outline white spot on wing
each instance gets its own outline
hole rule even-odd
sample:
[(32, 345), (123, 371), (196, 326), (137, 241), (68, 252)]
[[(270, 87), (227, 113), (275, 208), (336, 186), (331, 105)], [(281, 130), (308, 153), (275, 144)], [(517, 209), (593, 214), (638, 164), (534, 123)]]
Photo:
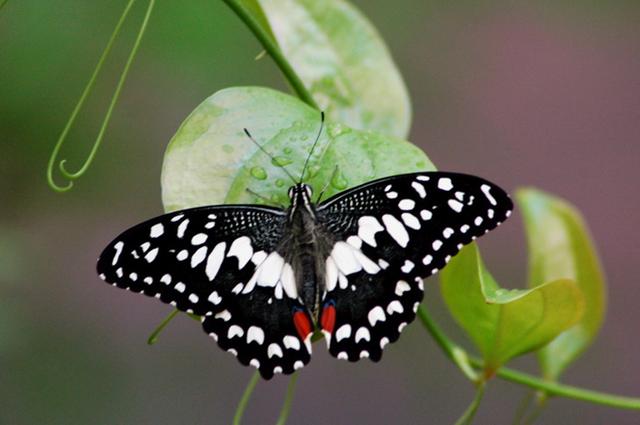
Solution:
[(370, 341), (370, 334), (369, 330), (365, 327), (360, 327), (357, 331), (355, 337), (355, 343), (357, 343), (361, 340)]
[(124, 244), (121, 240), (114, 245), (114, 250), (115, 248), (116, 252), (113, 258), (112, 262), (112, 266), (116, 264), (118, 261), (120, 255), (124, 246)]
[(226, 242), (219, 242), (213, 249), (209, 255), (207, 259), (206, 266), (205, 270), (206, 274), (210, 281), (214, 280), (218, 272), (223, 261), (226, 247)]
[(177, 230), (177, 234), (178, 238), (182, 238), (184, 235), (187, 227), (189, 223), (189, 219), (184, 219), (179, 225)]
[(164, 227), (162, 223), (157, 223), (151, 227), (150, 232), (150, 237), (152, 238), (156, 238), (160, 236), (164, 233)]
[(217, 319), (221, 319), (226, 322), (227, 320), (228, 322), (231, 318), (231, 315), (229, 311), (228, 310), (224, 310), (220, 312), (216, 314), (215, 314), (214, 318)]
[(403, 199), (398, 203), (398, 207), (402, 210), (407, 211), (412, 210), (415, 206), (415, 201), (414, 201), (410, 199)]
[(411, 185), (421, 198), (425, 198), (426, 196), (426, 192), (424, 187), (422, 184), (415, 181), (411, 183)]
[(264, 262), (260, 265), (259, 272), (257, 279), (257, 284), (261, 286), (271, 287), (275, 287), (280, 278), (281, 273), (284, 265), (284, 259), (275, 251), (268, 255)]
[(159, 251), (159, 248), (154, 248), (145, 255), (145, 260), (149, 263), (153, 262), (155, 259)]
[(372, 247), (376, 247), (375, 234), (385, 229), (376, 218), (372, 216), (364, 216), (359, 218), (358, 223), (358, 236), (365, 242)]
[(393, 300), (388, 304), (387, 309), (386, 308), (388, 314), (391, 315), (395, 313), (403, 313), (404, 310), (402, 305), (399, 301), (395, 300)]
[(293, 336), (288, 335), (283, 338), (283, 343), (286, 349), (300, 350), (300, 343), (299, 339)]
[(387, 231), (394, 240), (402, 247), (406, 247), (409, 241), (409, 236), (403, 224), (393, 216), (389, 214), (386, 214), (381, 217)]
[(259, 344), (263, 344), (264, 340), (264, 331), (260, 328), (256, 326), (251, 326), (248, 331), (247, 334), (247, 343), (252, 343), (250, 342), (255, 341)]
[(351, 336), (351, 327), (349, 324), (345, 324), (338, 328), (338, 329), (335, 334), (336, 339), (337, 343), (343, 339), (348, 338)]
[(372, 309), (369, 312), (367, 317), (369, 322), (372, 327), (379, 321), (384, 322), (386, 318), (384, 311), (381, 306), (377, 306)]
[(203, 244), (207, 239), (208, 238), (207, 234), (203, 233), (199, 233), (195, 235), (194, 235), (191, 240), (191, 244), (195, 246)]
[(405, 261), (402, 267), (401, 266), (401, 271), (405, 273), (410, 273), (413, 269), (415, 265), (412, 261), (408, 260), (405, 260)]
[(402, 213), (401, 218), (404, 223), (406, 226), (415, 230), (419, 230), (421, 227), (419, 220), (413, 214), (405, 212), (406, 213)]
[(207, 252), (208, 248), (206, 246), (202, 246), (197, 250), (191, 258), (191, 267), (194, 268), (200, 264), (206, 257)]
[(228, 330), (227, 337), (229, 339), (231, 339), (235, 337), (242, 337), (244, 334), (244, 330), (239, 326), (234, 324), (230, 326)]
[(215, 305), (218, 305), (222, 300), (222, 299), (216, 291), (214, 291), (209, 295), (208, 300), (209, 301)]
[(489, 185), (485, 184), (484, 183), (481, 187), (482, 192), (483, 192), (492, 205), (497, 205), (497, 203), (496, 199), (492, 196), (490, 192), (491, 188)]
[(227, 257), (235, 256), (238, 260), (239, 265), (239, 269), (243, 269), (246, 265), (252, 258), (253, 252), (251, 241), (249, 237), (245, 236), (241, 236), (233, 241), (227, 254)]
[(362, 266), (356, 259), (353, 253), (353, 248), (345, 242), (340, 241), (336, 242), (331, 253), (331, 256), (335, 262), (338, 268), (345, 276), (362, 270)]
[(448, 191), (452, 189), (453, 187), (452, 183), (450, 178), (444, 177), (439, 179), (438, 184), (438, 188), (444, 191)]
[(460, 202), (459, 201), (454, 199), (450, 199), (448, 202), (449, 207), (455, 211), (456, 212), (460, 213), (462, 210), (464, 205)]
[(268, 347), (268, 357), (270, 358), (275, 357), (273, 356), (282, 358), (283, 357), (283, 353), (281, 348), (278, 344), (274, 343), (271, 343)]
[(411, 288), (409, 284), (405, 281), (401, 280), (397, 282), (395, 290), (395, 294), (398, 296), (402, 296), (405, 292), (410, 291)]
[(284, 290), (289, 297), (296, 300), (298, 296), (295, 278), (291, 264), (285, 263), (283, 267), (282, 272), (280, 279)]

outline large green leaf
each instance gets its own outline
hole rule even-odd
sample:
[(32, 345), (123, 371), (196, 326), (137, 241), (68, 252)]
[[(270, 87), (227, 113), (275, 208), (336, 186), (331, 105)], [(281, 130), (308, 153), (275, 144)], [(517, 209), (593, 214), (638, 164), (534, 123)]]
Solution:
[[(385, 44), (375, 28), (355, 7), (342, 0), (242, 0), (264, 26), (263, 15), (269, 23), (269, 30), (284, 54), (320, 106), (326, 111), (330, 119), (347, 124), (353, 128), (370, 130), (403, 138), (407, 137), (410, 125), (411, 109), (408, 92)], [(256, 1), (262, 8), (263, 16), (255, 9)]]
[[(162, 196), (166, 211), (209, 204), (232, 203), (260, 203), (264, 201), (248, 193), (249, 189), (280, 204), (288, 204), (287, 189), (292, 183), (283, 169), (257, 148), (242, 131), (246, 127), (260, 144), (275, 157), (278, 164), (285, 166), (297, 179), (318, 132), (320, 124), (320, 113), (295, 98), (274, 90), (256, 87), (240, 87), (219, 91), (205, 101), (187, 118), (169, 144), (165, 156), (162, 174)], [(304, 180), (318, 192), (329, 182), (325, 198), (345, 189), (377, 178), (400, 173), (436, 169), (425, 154), (415, 146), (403, 140), (371, 132), (355, 130), (338, 123), (327, 121), (311, 160)]]
[(576, 282), (585, 298), (585, 313), (580, 321), (539, 352), (539, 359), (545, 378), (555, 379), (590, 343), (595, 337), (603, 321), (606, 303), (604, 276), (597, 256), (586, 226), (580, 215), (572, 206), (560, 199), (534, 189), (527, 189), (518, 191), (516, 198), (523, 213), (529, 248), (529, 286), (533, 287), (553, 279), (566, 278)]
[(583, 311), (584, 303), (580, 291), (573, 281), (566, 279), (558, 279), (528, 290), (502, 290), (485, 267), (476, 244), (464, 248), (441, 273), (441, 292), (450, 312), (456, 320), (472, 339), (482, 354), (485, 362), (485, 370), (490, 374), (507, 361), (515, 356), (535, 350), (548, 343), (579, 320)]

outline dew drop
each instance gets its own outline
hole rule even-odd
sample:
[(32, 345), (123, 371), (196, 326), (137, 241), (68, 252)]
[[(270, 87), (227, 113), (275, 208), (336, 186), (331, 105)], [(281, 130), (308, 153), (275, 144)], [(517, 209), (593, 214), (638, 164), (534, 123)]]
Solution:
[(341, 190), (343, 190), (347, 188), (348, 183), (345, 177), (342, 173), (343, 172), (337, 171), (339, 172), (335, 173), (331, 181), (331, 185), (336, 189)]
[(222, 147), (222, 150), (226, 153), (232, 153), (234, 151), (234, 147), (228, 144), (224, 144)]
[(278, 187), (283, 187), (285, 183), (285, 181), (281, 179), (276, 179), (275, 184)]
[(289, 147), (285, 147), (283, 150), (285, 154), (291, 154), (293, 150)]
[(267, 174), (265, 170), (261, 167), (255, 166), (257, 167), (252, 167), (250, 171), (251, 176), (259, 180), (264, 180), (267, 178)]
[(293, 162), (290, 158), (282, 156), (276, 156), (271, 161), (274, 166), (277, 166), (282, 167), (290, 164)]

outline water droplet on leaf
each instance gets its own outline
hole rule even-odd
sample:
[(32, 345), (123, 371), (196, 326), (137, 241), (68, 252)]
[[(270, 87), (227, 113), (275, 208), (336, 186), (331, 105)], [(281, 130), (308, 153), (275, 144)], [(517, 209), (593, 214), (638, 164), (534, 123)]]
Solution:
[(343, 172), (337, 171), (339, 172), (335, 173), (331, 181), (331, 185), (336, 189), (341, 190), (347, 189), (348, 183), (345, 177), (342, 173)]
[(282, 156), (276, 156), (271, 161), (274, 166), (277, 166), (282, 167), (292, 163), (293, 162), (290, 158)]
[(250, 171), (251, 176), (259, 180), (264, 180), (267, 178), (267, 174), (264, 168), (256, 166), (257, 167), (252, 167)]

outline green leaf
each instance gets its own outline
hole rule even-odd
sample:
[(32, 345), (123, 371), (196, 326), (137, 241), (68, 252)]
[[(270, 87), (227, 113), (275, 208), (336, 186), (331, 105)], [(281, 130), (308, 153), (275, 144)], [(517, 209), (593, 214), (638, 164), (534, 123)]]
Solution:
[[(282, 168), (274, 164), (271, 159), (257, 148), (242, 131), (246, 127), (254, 138), (298, 179), (320, 126), (320, 113), (295, 98), (271, 89), (255, 87), (240, 87), (222, 90), (207, 99), (190, 114), (171, 141), (166, 151), (162, 173), (162, 199), (167, 211), (205, 205), (227, 203), (265, 203), (245, 190), (249, 189), (280, 204), (288, 205), (287, 189), (292, 183)], [(436, 169), (429, 159), (419, 148), (403, 140), (370, 132), (355, 130), (338, 123), (327, 121), (311, 160), (304, 181), (313, 187), (316, 194), (328, 183), (325, 199), (333, 194), (376, 178), (401, 173)]]
[(603, 321), (606, 304), (606, 292), (603, 272), (585, 223), (576, 209), (564, 201), (543, 192), (532, 189), (519, 190), (516, 199), (523, 213), (529, 248), (529, 286), (533, 287), (549, 280), (563, 278), (570, 279), (576, 282), (584, 296), (585, 302), (585, 313), (580, 321), (539, 352), (539, 359), (544, 376), (548, 379), (556, 379), (565, 368), (582, 353), (595, 337)]
[[(259, 3), (270, 26), (270, 30), (281, 50), (320, 106), (332, 120), (345, 123), (353, 128), (370, 130), (385, 134), (406, 138), (410, 129), (411, 107), (408, 93), (401, 76), (386, 46), (377, 31), (361, 12), (344, 0), (244, 0), (243, 3)], [(251, 5), (251, 10), (264, 27), (264, 22), (256, 11), (255, 5)]]
[(485, 369), (489, 375), (513, 357), (538, 349), (548, 343), (579, 320), (583, 310), (583, 301), (580, 291), (573, 281), (566, 279), (558, 279), (528, 290), (502, 290), (485, 267), (481, 259), (477, 246), (473, 244), (464, 248), (441, 273), (441, 292), (448, 307), (455, 319), (469, 335), (482, 354), (485, 362)]

